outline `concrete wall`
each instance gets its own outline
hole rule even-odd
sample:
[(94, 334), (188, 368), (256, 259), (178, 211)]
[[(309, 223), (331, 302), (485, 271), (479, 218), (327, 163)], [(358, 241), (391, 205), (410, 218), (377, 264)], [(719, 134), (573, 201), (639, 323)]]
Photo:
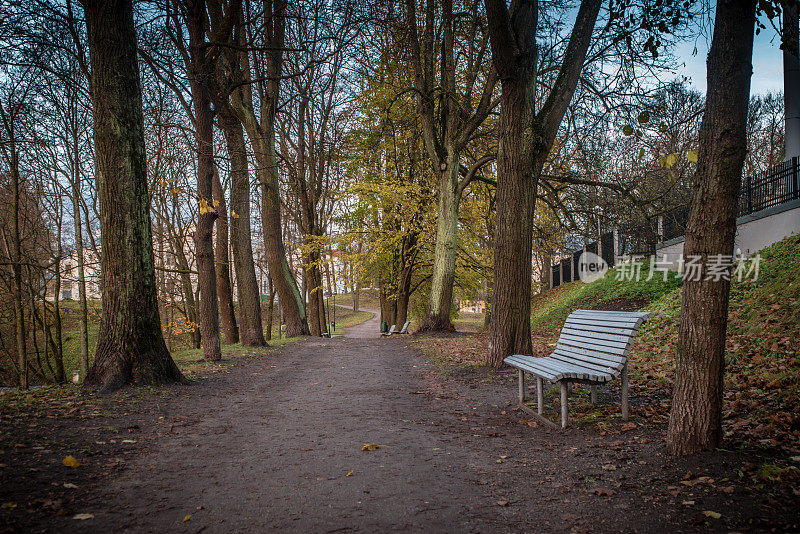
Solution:
[[(800, 199), (782, 204), (782, 205), (749, 215), (737, 219), (737, 231), (735, 241), (734, 251), (739, 250), (746, 256), (753, 254), (765, 247), (777, 242), (790, 235), (800, 233)], [(677, 269), (678, 265), (676, 261), (683, 251), (684, 238), (682, 237), (663, 242), (656, 248), (656, 261), (663, 264), (669, 263), (672, 269)]]

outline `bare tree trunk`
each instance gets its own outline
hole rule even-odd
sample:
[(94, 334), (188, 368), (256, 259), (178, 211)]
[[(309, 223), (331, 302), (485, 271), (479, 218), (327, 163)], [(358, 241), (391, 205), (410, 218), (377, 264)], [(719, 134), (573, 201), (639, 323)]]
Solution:
[(229, 266), (229, 237), (228, 216), (225, 198), (217, 167), (214, 164), (212, 189), (215, 208), (217, 212), (215, 255), (216, 285), (218, 302), (222, 327), (228, 343), (233, 344), (239, 342), (239, 336), (234, 307)]
[(26, 332), (23, 299), (22, 266), (20, 211), (20, 192), (21, 178), (18, 165), (18, 155), (13, 134), (12, 137), (11, 157), (12, 161), (11, 170), (12, 192), (12, 254), (13, 293), (15, 324), (15, 345), (19, 374), (18, 381), (20, 389), (28, 389), (29, 383), (28, 362)]
[(213, 113), (210, 100), (208, 76), (206, 41), (206, 12), (204, 0), (187, 0), (186, 5), (188, 30), (190, 43), (189, 47), (191, 60), (189, 77), (195, 116), (194, 120), (197, 157), (197, 194), (199, 206), (194, 238), (195, 242), (198, 277), (198, 287), (200, 291), (200, 327), (204, 359), (211, 361), (221, 360), (221, 352), (219, 330), (219, 313), (217, 301), (215, 259), (214, 261), (213, 226), (218, 214), (213, 207), (212, 191), (213, 175), (213, 136), (212, 131)]
[(162, 334), (158, 311), (147, 183), (143, 117), (132, 0), (87, 0), (84, 4), (91, 61), (96, 180), (100, 203), (102, 243), (102, 316), (95, 361), (85, 379), (86, 385), (102, 385), (107, 391), (130, 383), (153, 384), (182, 381), (183, 377), (168, 352)]
[(439, 200), (437, 214), (437, 227), (433, 273), (428, 314), (420, 330), (447, 331), (454, 331), (450, 318), (453, 296), (457, 247), (457, 231), (460, 197), (457, 193), (459, 170), (459, 153), (452, 150), (446, 163), (446, 168), (441, 174), (439, 182)]
[(238, 296), (240, 320), (240, 333), (242, 346), (265, 346), (261, 313), (261, 293), (256, 277), (251, 238), (250, 191), (250, 182), (244, 133), (241, 123), (226, 110), (220, 109), (220, 123), (226, 140), (226, 144), (231, 163), (231, 235)]
[(722, 437), (722, 413), (724, 358), (730, 284), (729, 276), (721, 280), (706, 279), (708, 266), (719, 255), (732, 256), (736, 229), (737, 201), (746, 149), (746, 127), (750, 88), (756, 4), (755, 0), (731, 0), (717, 3), (713, 38), (707, 62), (708, 90), (700, 133), (697, 179), (694, 185), (684, 248), (684, 258), (701, 257), (704, 269), (700, 281), (688, 276), (684, 281), (676, 367), (676, 375), (667, 441), (670, 452), (676, 455), (685, 455), (718, 447)]
[[(87, 376), (89, 365), (88, 332), (88, 312), (85, 276), (85, 264), (83, 252), (82, 220), (79, 200), (80, 192), (79, 177), (77, 167), (72, 182), (72, 187), (75, 241), (77, 260), (77, 280), (78, 284), (80, 313), (79, 322), (80, 366), (80, 376), (82, 381)], [(78, 158), (77, 145), (77, 135), (75, 135), (75, 163), (76, 167)]]
[(62, 244), (62, 224), (63, 220), (62, 215), (56, 215), (57, 233), (57, 260), (55, 264), (55, 274), (54, 272), (55, 286), (53, 308), (53, 317), (55, 334), (55, 345), (54, 349), (56, 365), (56, 379), (60, 384), (66, 381), (63, 358), (63, 349), (62, 322), (60, 314), (60, 303), (59, 299), (61, 283), (60, 262), (63, 253)]
[(274, 301), (275, 293), (274, 286), (270, 275), (268, 278), (268, 283), (269, 289), (267, 307), (267, 319), (266, 336), (267, 340), (271, 340), (272, 336), (273, 325), (274, 311)]
[[(243, 85), (242, 90), (232, 94), (232, 106), (247, 132), (258, 164), (258, 175), (262, 197), (261, 202), (262, 236), (269, 269), (283, 310), (286, 323), (287, 336), (291, 337), (309, 334), (304, 301), (288, 263), (283, 239), (281, 223), (281, 209), (275, 136), (277, 106), (282, 69), (286, 19), (286, 0), (267, 0), (264, 26), (265, 40), (268, 44), (267, 62), (259, 109), (260, 121), (256, 116), (252, 98), (252, 89), (250, 84)], [(250, 79), (250, 66), (245, 54), (241, 71), (243, 79)]]
[(504, 178), (498, 182), (494, 269), (495, 276), (492, 306), (492, 322), (487, 363), (494, 367), (502, 367), (504, 358), (512, 354), (530, 354), (532, 350), (530, 331), (531, 262), (533, 220), (538, 179), (555, 139), (559, 127), (578, 82), (602, 0), (582, 0), (561, 67), (548, 96), (537, 115), (533, 115), (537, 69), (536, 31), (538, 19), (538, 1), (511, 4), (514, 13), (510, 13), (505, 0), (485, 0), (491, 40), (493, 63), (502, 82), (500, 141), (498, 156), (498, 174)]

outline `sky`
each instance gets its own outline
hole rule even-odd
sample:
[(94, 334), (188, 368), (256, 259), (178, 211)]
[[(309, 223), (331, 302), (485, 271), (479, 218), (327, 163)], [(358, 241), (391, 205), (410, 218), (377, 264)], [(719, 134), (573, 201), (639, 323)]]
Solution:
[[(767, 22), (766, 27), (754, 39), (753, 64), (753, 76), (751, 80), (751, 94), (761, 94), (772, 91), (783, 91), (783, 75), (782, 52), (780, 48), (780, 38), (774, 28)], [(696, 41), (683, 43), (676, 47), (675, 52), (684, 66), (678, 73), (689, 77), (693, 86), (702, 93), (706, 91), (706, 59), (710, 42), (710, 36), (699, 36)], [(696, 45), (697, 53), (693, 54)]]

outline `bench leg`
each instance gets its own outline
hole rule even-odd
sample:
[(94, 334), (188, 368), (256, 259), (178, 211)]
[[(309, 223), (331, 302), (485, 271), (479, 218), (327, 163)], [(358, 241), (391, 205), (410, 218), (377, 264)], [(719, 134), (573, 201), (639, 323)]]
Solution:
[(518, 390), (519, 402), (522, 404), (525, 400), (525, 381), (524, 372), (520, 368), (518, 371), (518, 382), (519, 392)]
[(536, 381), (537, 383), (537, 411), (539, 415), (543, 415), (543, 380), (541, 377), (537, 377)]
[(563, 381), (560, 382), (561, 392), (561, 423), (562, 429), (567, 427), (567, 383)]
[(622, 420), (627, 421), (629, 417), (628, 392), (628, 367), (626, 362), (623, 368), (621, 380), (621, 392), (622, 414)]
[(597, 385), (592, 384), (591, 387), (590, 392), (592, 406), (597, 404)]

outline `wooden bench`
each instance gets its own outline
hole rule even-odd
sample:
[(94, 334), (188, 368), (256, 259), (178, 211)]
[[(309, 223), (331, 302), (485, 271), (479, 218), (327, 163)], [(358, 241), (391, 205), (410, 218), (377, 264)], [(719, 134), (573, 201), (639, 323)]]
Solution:
[(592, 385), (591, 396), (592, 403), (596, 403), (596, 386), (607, 382), (621, 375), (622, 418), (628, 420), (628, 400), (627, 353), (638, 330), (651, 314), (640, 312), (626, 312), (583, 310), (577, 310), (569, 315), (562, 329), (554, 352), (548, 357), (514, 355), (503, 359), (506, 364), (518, 369), (520, 404), (525, 402), (525, 372), (537, 377), (537, 411), (540, 416), (543, 411), (543, 380), (560, 384), (561, 394), (561, 425), (564, 429), (567, 424), (567, 384), (572, 383), (583, 383)]

